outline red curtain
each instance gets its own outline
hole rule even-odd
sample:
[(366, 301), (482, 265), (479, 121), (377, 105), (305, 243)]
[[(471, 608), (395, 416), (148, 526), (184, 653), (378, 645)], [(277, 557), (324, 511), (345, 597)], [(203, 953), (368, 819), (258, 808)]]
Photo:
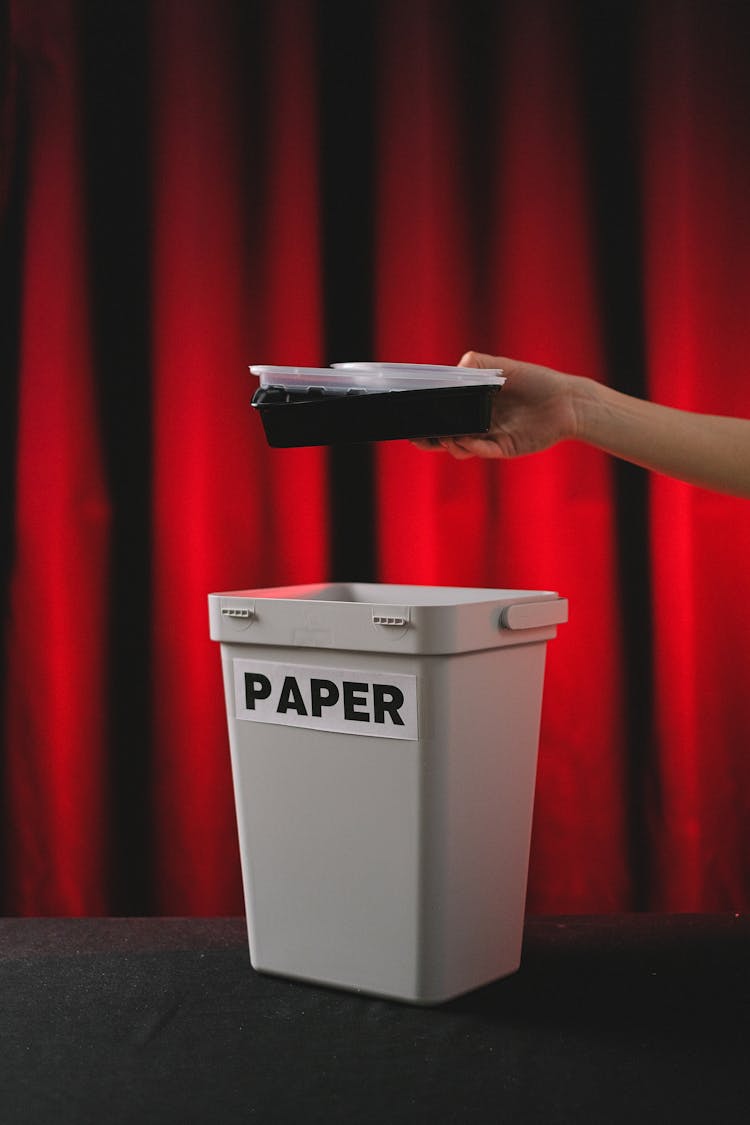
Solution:
[(274, 189), (267, 199), (265, 239), (255, 260), (246, 260), (235, 87), (226, 65), (229, 26), (222, 6), (176, 3), (155, 5), (154, 64), (154, 440), (153, 701), (155, 724), (154, 822), (156, 826), (157, 901), (164, 912), (217, 912), (237, 903), (238, 874), (230, 781), (222, 746), (224, 706), (214, 647), (207, 642), (205, 592), (286, 583), (302, 575), (318, 581), (326, 574), (323, 460), (321, 450), (293, 451), (290, 456), (269, 451), (248, 418), (249, 379), (242, 374), (249, 357), (264, 355), (289, 363), (319, 363), (320, 341), (314, 102), (302, 96), (313, 84), (309, 11), (302, 5), (276, 5), (269, 43), (271, 69), (290, 70), (294, 82), (279, 85), (269, 106), (271, 144), (265, 176)]
[(5, 792), (5, 835), (11, 846), (6, 875), (9, 908), (21, 912), (98, 912), (105, 907), (106, 788), (105, 703), (102, 662), (105, 632), (109, 510), (91, 384), (90, 328), (84, 248), (85, 230), (80, 162), (79, 95), (72, 30), (64, 8), (52, 9), (49, 21), (40, 9), (22, 5), (15, 13), (14, 37), (20, 53), (29, 59), (29, 111), (34, 123), (28, 151), (28, 214), (23, 243), (24, 262), (20, 346), (22, 366), (18, 403), (15, 560), (5, 642), (7, 647)]
[[(502, 342), (504, 354), (524, 356), (579, 371), (602, 371), (592, 299), (591, 255), (578, 129), (572, 97), (570, 56), (552, 12), (523, 8), (500, 46), (492, 93), (502, 110), (485, 142), (485, 164), (472, 170), (475, 176), (490, 176), (495, 161), (496, 204), (486, 236), (493, 268), (480, 295), (472, 293), (470, 243), (459, 189), (458, 124), (452, 116), (458, 93), (448, 82), (451, 41), (422, 34), (430, 5), (425, 3), (387, 39), (381, 126), (382, 207), (379, 234), (379, 353), (436, 362), (459, 355), (480, 333)], [(602, 456), (581, 447), (564, 446), (539, 459), (504, 465), (452, 461), (398, 443), (377, 449), (381, 570), (384, 580), (562, 590), (572, 601), (571, 621), (550, 646), (529, 899), (530, 909), (613, 909), (629, 895), (620, 782), (624, 749), (619, 693), (618, 610), (612, 543), (612, 498), (608, 466)], [(485, 324), (477, 325), (477, 306), (485, 309)]]
[[(656, 13), (647, 56), (649, 81), (644, 90), (645, 269), (649, 388), (652, 397), (689, 410), (748, 416), (750, 393), (744, 359), (750, 344), (750, 251), (747, 39), (732, 21), (732, 7), (723, 11), (673, 4)], [(746, 503), (657, 478), (652, 483), (651, 533), (656, 711), (662, 805), (653, 827), (657, 898), (673, 910), (695, 902), (714, 908), (746, 900), (750, 855), (750, 796), (748, 754), (747, 642), (750, 612), (747, 584), (750, 520)]]
[[(264, 5), (252, 58), (263, 61), (264, 81), (253, 86), (244, 70), (239, 4), (162, 1), (146, 9), (150, 131), (148, 252), (151, 395), (150, 584), (142, 612), (150, 614), (150, 760), (141, 809), (150, 825), (151, 908), (173, 914), (240, 912), (242, 904), (218, 651), (208, 639), (206, 596), (209, 591), (323, 580), (331, 574), (330, 487), (326, 450), (271, 451), (249, 409), (249, 361), (309, 364), (366, 356), (325, 356), (326, 296), (321, 154), (319, 5), (300, 0)], [(528, 908), (541, 912), (744, 909), (750, 896), (750, 755), (747, 747), (750, 514), (747, 504), (653, 477), (643, 526), (625, 524), (616, 467), (603, 455), (573, 443), (515, 463), (456, 462), (397, 442), (373, 447), (378, 581), (556, 589), (570, 598), (571, 619), (549, 647)], [(100, 413), (103, 380), (92, 343), (97, 306), (88, 264), (96, 219), (88, 205), (83, 108), (98, 92), (85, 85), (80, 7), (68, 0), (12, 5), (2, 149), (23, 173), (16, 214), (4, 193), (5, 225), (20, 223), (20, 291), (10, 580), (4, 605), (3, 908), (8, 913), (105, 913), (113, 909), (113, 800), (111, 591), (114, 503)], [(471, 89), (462, 5), (390, 1), (376, 6), (373, 80), (373, 358), (452, 363), (469, 347), (522, 357), (611, 381), (614, 367), (601, 294), (602, 185), (592, 174), (592, 92), (581, 79), (584, 27), (569, 5), (557, 1), (492, 6)], [(656, 6), (632, 25), (630, 120), (635, 138), (645, 367), (631, 388), (688, 409), (750, 416), (750, 391), (743, 365), (750, 341), (750, 185), (748, 60), (734, 11), (696, 2)], [(622, 562), (632, 536), (648, 560), (647, 634), (626, 643), (634, 609)], [(638, 652), (648, 677), (649, 746), (632, 744)]]

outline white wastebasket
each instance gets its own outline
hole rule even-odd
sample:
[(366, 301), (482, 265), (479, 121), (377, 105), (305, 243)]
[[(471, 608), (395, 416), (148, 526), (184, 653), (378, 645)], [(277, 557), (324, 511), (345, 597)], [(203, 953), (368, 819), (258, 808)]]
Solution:
[(209, 598), (211, 638), (220, 640), (251, 961), (256, 970), (418, 1003), (438, 1003), (515, 971), (520, 963), (546, 645), (567, 618), (567, 601), (554, 592), (362, 584), (315, 585), (212, 594)]

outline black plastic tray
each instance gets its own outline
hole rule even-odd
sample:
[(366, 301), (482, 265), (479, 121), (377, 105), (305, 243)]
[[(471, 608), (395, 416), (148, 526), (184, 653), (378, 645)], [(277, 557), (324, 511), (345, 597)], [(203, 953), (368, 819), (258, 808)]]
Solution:
[(486, 433), (490, 427), (493, 396), (500, 388), (496, 385), (474, 386), (470, 385), (379, 393), (326, 394), (323, 390), (301, 393), (275, 387), (262, 388), (255, 392), (252, 403), (261, 416), (268, 445), (282, 448)]

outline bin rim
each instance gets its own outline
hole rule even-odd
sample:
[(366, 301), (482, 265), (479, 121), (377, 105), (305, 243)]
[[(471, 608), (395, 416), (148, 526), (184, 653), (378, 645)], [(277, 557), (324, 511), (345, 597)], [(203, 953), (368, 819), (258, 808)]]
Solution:
[[(536, 599), (549, 600), (559, 598), (559, 592), (554, 590), (457, 586), (439, 586), (428, 584), (371, 583), (363, 582), (320, 582), (273, 587), (262, 587), (213, 592), (210, 597), (233, 598), (252, 598), (277, 602), (286, 601), (296, 603), (308, 600), (326, 604), (349, 605), (353, 604), (370, 605), (389, 604), (392, 600), (409, 601), (408, 594), (428, 593), (432, 600), (421, 600), (414, 602), (415, 608), (443, 608), (457, 604), (475, 604), (532, 600)], [(368, 597), (329, 597), (319, 596), (327, 590), (336, 591), (346, 590), (362, 592), (369, 591), (380, 591), (385, 595), (383, 599)], [(438, 591), (446, 595), (459, 596), (456, 601), (438, 597)], [(459, 595), (478, 595), (465, 597)]]

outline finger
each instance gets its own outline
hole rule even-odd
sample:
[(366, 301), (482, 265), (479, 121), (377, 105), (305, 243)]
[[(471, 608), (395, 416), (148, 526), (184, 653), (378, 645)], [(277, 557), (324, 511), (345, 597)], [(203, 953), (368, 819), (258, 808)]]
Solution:
[(511, 358), (502, 356), (494, 356), (473, 351), (469, 351), (464, 354), (459, 362), (459, 366), (476, 368), (497, 370), (508, 379), (519, 368), (519, 363)]
[(439, 439), (431, 437), (432, 438), (426, 438), (410, 439), (411, 444), (422, 450), (430, 452), (444, 452), (444, 450)]
[(509, 362), (501, 357), (491, 355), (470, 350), (464, 354), (459, 362), (459, 366), (486, 369), (495, 369), (502, 368), (504, 362)]
[(492, 357), (469, 349), (461, 358), (459, 362), (459, 366), (465, 367), (482, 368), (494, 366), (488, 362)]
[(458, 440), (450, 438), (441, 439), (443, 448), (453, 457), (458, 460), (465, 460), (474, 456), (473, 453), (464, 449)]
[(465, 457), (479, 457), (485, 459), (494, 459), (501, 458), (503, 455), (497, 444), (490, 438), (481, 436), (472, 435), (468, 436), (463, 436), (459, 439), (460, 443), (459, 447)]

